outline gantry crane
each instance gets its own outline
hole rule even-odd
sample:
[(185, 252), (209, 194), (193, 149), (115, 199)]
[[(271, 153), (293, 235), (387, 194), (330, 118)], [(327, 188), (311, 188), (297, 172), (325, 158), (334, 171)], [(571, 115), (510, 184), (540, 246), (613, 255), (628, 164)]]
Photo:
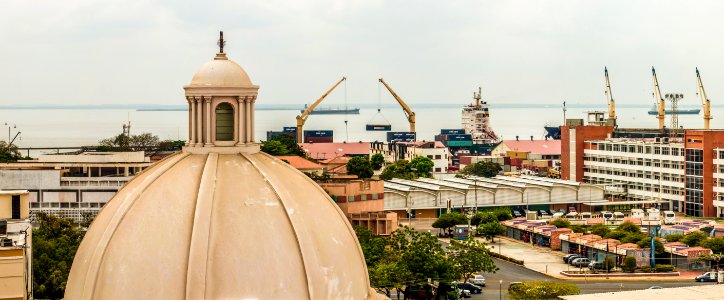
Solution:
[(652, 65), (653, 83), (654, 87), (654, 91), (653, 95), (656, 102), (657, 110), (658, 112), (657, 117), (659, 124), (659, 129), (664, 129), (665, 125), (665, 102), (661, 94), (655, 70)]
[(317, 106), (341, 83), (346, 80), (346, 77), (342, 77), (338, 82), (311, 105), (300, 115), (296, 116), (297, 124), (297, 142), (302, 144), (303, 140), (303, 127), (306, 121), (310, 114), (314, 109)]
[(696, 73), (698, 84), (698, 89), (697, 93), (702, 102), (703, 110), (704, 125), (704, 129), (710, 129), (710, 120), (712, 119), (711, 114), (711, 108), (710, 110), (711, 105), (710, 101), (707, 96), (705, 91), (703, 85), (698, 68), (696, 68)]
[(378, 79), (386, 88), (400, 105), (404, 111), (410, 127), (410, 132), (415, 132), (415, 114), (407, 104), (400, 98), (382, 78)]
[(616, 127), (616, 121), (615, 102), (612, 93), (608, 72), (606, 67), (604, 67), (604, 68), (606, 87), (605, 93), (607, 98), (608, 104), (608, 116), (610, 125)]

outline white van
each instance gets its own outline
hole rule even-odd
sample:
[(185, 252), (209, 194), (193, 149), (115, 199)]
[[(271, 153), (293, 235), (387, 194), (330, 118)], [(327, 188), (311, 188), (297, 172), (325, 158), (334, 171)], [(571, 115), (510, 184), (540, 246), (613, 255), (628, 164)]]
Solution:
[(636, 218), (643, 219), (645, 216), (645, 214), (643, 210), (641, 209), (631, 209), (631, 216), (632, 218)]
[(672, 211), (665, 211), (664, 214), (664, 224), (667, 225), (672, 225), (676, 224), (675, 216), (676, 216), (674, 212)]
[(614, 212), (613, 215), (614, 215), (614, 219), (617, 220), (623, 220), (625, 217), (624, 213), (620, 212)]
[(654, 208), (650, 208), (648, 209), (647, 210), (648, 220), (660, 220), (660, 212), (658, 209)]
[(606, 211), (602, 211), (601, 214), (603, 219), (608, 220), (613, 220), (614, 218), (614, 214), (612, 212)]
[(581, 219), (586, 220), (591, 218), (592, 216), (590, 212), (582, 212), (580, 215)]
[(571, 219), (576, 219), (578, 215), (578, 213), (576, 212), (571, 212), (567, 214), (566, 213), (566, 218)]
[(557, 212), (553, 214), (551, 218), (552, 219), (562, 218), (564, 216), (563, 212)]

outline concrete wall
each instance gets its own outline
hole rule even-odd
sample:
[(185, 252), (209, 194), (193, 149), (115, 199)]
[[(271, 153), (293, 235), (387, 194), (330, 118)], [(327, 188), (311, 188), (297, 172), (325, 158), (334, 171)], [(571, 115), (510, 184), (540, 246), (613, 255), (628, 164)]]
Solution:
[(55, 202), (66, 203), (77, 202), (78, 200), (77, 196), (77, 192), (73, 191), (43, 191), (42, 202), (51, 203)]
[(60, 174), (59, 170), (0, 170), (0, 189), (56, 189), (60, 188)]
[[(0, 195), (0, 219), (11, 219), (12, 215), (12, 193), (4, 193)], [(22, 192), (24, 193), (15, 193), (20, 195), (20, 219), (25, 219), (29, 218), (30, 197), (28, 193)]]
[(54, 162), (77, 163), (120, 163), (143, 162), (149, 162), (150, 160), (146, 158), (143, 151), (139, 151), (135, 152), (88, 152), (78, 155), (40, 155), (38, 159), (39, 162)]
[(81, 195), (81, 202), (107, 203), (116, 193), (117, 192), (107, 192), (97, 191), (99, 192), (91, 191), (83, 191)]
[(342, 211), (346, 214), (358, 214), (366, 212), (375, 212), (384, 211), (384, 202), (383, 198), (378, 200), (373, 200), (359, 201), (343, 203), (338, 203), (338, 205)]
[(24, 261), (23, 256), (22, 249), (13, 249), (11, 250), (0, 250), (0, 299), (25, 299)]

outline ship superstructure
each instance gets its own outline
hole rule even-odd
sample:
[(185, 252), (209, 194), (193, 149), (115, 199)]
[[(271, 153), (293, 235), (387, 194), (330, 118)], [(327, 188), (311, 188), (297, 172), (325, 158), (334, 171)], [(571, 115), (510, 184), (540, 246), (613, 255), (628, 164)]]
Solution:
[(490, 121), (489, 106), (486, 101), (482, 101), (481, 92), (481, 87), (478, 92), (473, 94), (474, 102), (463, 107), (462, 116), (462, 126), (467, 134), (471, 134), (472, 138), (473, 144), (494, 144), (500, 141), (499, 139), (490, 126)]

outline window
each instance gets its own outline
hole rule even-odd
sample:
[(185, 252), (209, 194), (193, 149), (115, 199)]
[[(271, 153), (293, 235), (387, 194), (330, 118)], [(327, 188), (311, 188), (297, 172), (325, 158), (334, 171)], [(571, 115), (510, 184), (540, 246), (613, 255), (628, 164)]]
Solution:
[(435, 168), (435, 172), (441, 172), (441, 168), (437, 167), (439, 168)]
[(435, 155), (435, 159), (441, 159), (441, 155)]
[(234, 111), (232, 106), (228, 103), (220, 103), (216, 108), (216, 141), (233, 141), (234, 131)]
[(19, 219), (21, 218), (20, 207), (20, 195), (12, 195), (11, 200), (12, 201), (11, 206), (11, 219)]

